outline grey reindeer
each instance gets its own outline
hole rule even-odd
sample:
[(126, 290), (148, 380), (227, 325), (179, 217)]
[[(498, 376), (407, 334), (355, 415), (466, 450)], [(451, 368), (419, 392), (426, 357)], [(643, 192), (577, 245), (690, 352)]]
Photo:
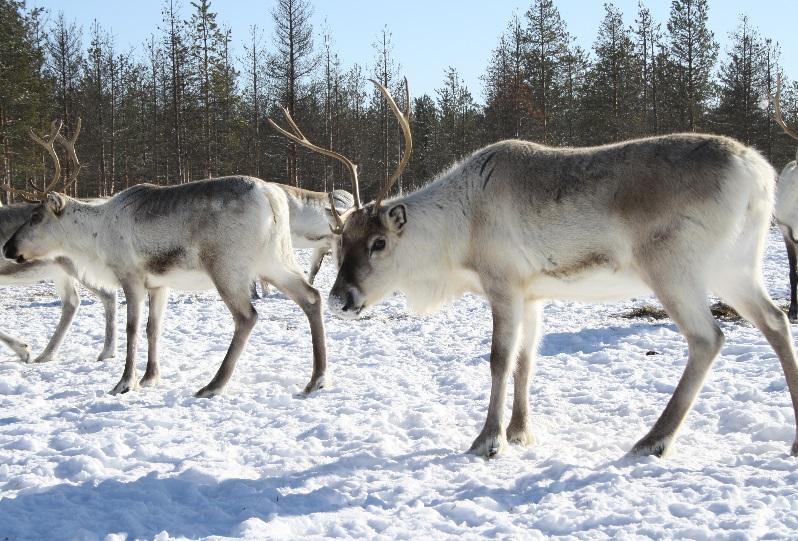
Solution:
[[(793, 322), (798, 322), (798, 296), (796, 292), (798, 288), (798, 270), (796, 266), (796, 254), (798, 250), (798, 150), (796, 151), (796, 159), (788, 163), (783, 169), (778, 180), (774, 213), (775, 219), (782, 233), (788, 257), (790, 290), (790, 303), (788, 311), (788, 318)], [(777, 88), (775, 96), (770, 98), (774, 106), (774, 119), (786, 134), (792, 138), (798, 140), (798, 131), (789, 126), (783, 117), (781, 106), (781, 77), (780, 74), (777, 78)]]
[[(346, 212), (355, 204), (352, 194), (345, 190), (337, 189), (328, 193), (308, 190), (282, 184), (274, 184), (286, 193), (289, 210), (289, 219), (293, 249), (312, 249), (308, 280), (312, 285), (326, 255), (330, 252), (337, 265), (338, 261), (340, 235), (333, 233), (336, 224), (330, 207), (334, 205), (339, 212)], [(269, 291), (270, 285), (264, 280), (260, 280), (264, 295)], [(257, 293), (253, 286), (253, 298), (257, 298)]]
[[(69, 258), (59, 257), (54, 260), (17, 263), (9, 260), (0, 260), (0, 285), (29, 285), (51, 280), (61, 301), (61, 315), (55, 331), (41, 354), (31, 360), (31, 350), (29, 345), (0, 331), (0, 340), (13, 350), (22, 362), (40, 363), (54, 360), (80, 306), (80, 298), (75, 277), (77, 271)], [(80, 133), (80, 120), (78, 120), (73, 136), (67, 140), (61, 133), (62, 121), (53, 121), (49, 135), (39, 136), (30, 128), (30, 136), (38, 144), (44, 147), (53, 161), (54, 170), (49, 189), (55, 186), (61, 179), (61, 164), (53, 144), (57, 142), (65, 149), (72, 166), (69, 177), (64, 182), (64, 190), (76, 181), (80, 167), (74, 145)], [(116, 322), (116, 291), (97, 288), (85, 282), (81, 284), (96, 295), (102, 302), (105, 314), (105, 336), (103, 348), (97, 360), (101, 361), (115, 357), (117, 335)], [(4, 206), (0, 202), (0, 243), (4, 244), (32, 215), (35, 205), (27, 202)], [(35, 192), (7, 187), (10, 191), (29, 199), (39, 195)], [(35, 190), (40, 189), (31, 183)]]
[[(33, 211), (31, 218), (3, 245), (3, 255), (19, 263), (61, 257), (69, 258), (86, 281), (111, 287), (121, 287), (127, 301), (127, 353), (123, 376), (110, 392), (116, 394), (155, 384), (160, 380), (158, 348), (161, 323), (169, 288), (188, 290), (216, 289), (233, 316), (235, 328), (231, 343), (214, 378), (196, 393), (196, 397), (212, 397), (224, 389), (257, 321), (257, 313), (250, 301), (250, 285), (255, 279), (263, 277), (297, 303), (309, 319), (313, 349), (313, 373), (304, 391), (308, 393), (325, 386), (326, 348), (320, 295), (307, 281), (296, 263), (291, 245), (288, 207), (285, 192), (271, 183), (247, 176), (230, 176), (165, 187), (143, 184), (131, 187), (98, 204), (89, 204), (51, 191)], [(142, 380), (138, 380), (136, 366), (138, 335), (145, 296), (149, 298), (147, 367)]]
[[(761, 266), (764, 241), (773, 210), (775, 171), (757, 151), (729, 138), (711, 135), (683, 134), (646, 138), (591, 148), (554, 148), (518, 140), (501, 141), (476, 151), (417, 192), (389, 200), (386, 195), (408, 161), (412, 147), (408, 112), (402, 113), (387, 90), (375, 82), (399, 120), (406, 142), (400, 165), (374, 203), (362, 207), (356, 194), (357, 208), (341, 216), (342, 264), (328, 299), (331, 311), (353, 319), (394, 291), (404, 292), (412, 309), (430, 310), (469, 291), (485, 296), (493, 314), (493, 332), (490, 356), (491, 389), (486, 422), (469, 450), (480, 456), (495, 457), (509, 441), (525, 445), (534, 442), (529, 419), (528, 392), (530, 373), (540, 334), (542, 302), (549, 299), (600, 301), (654, 293), (687, 340), (688, 362), (672, 397), (651, 430), (631, 450), (632, 455), (662, 455), (668, 451), (725, 339), (707, 304), (709, 291), (726, 301), (763, 333), (780, 360), (796, 416), (798, 412), (798, 366), (787, 317), (772, 301), (764, 287)], [(514, 374), (514, 400), (509, 424), (504, 424), (506, 389), (510, 375)], [(798, 435), (790, 451), (798, 456)]]

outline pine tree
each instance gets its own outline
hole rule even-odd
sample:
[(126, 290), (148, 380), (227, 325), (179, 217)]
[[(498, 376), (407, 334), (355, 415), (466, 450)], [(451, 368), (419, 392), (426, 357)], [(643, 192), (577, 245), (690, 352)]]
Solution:
[[(308, 0), (278, 0), (272, 12), (272, 16), (275, 26), (274, 38), (276, 51), (270, 59), (270, 71), (274, 79), (279, 101), (298, 122), (302, 118), (296, 115), (298, 103), (301, 97), (303, 80), (313, 72), (318, 63), (318, 59), (313, 53), (313, 29), (310, 20), (312, 11)], [(295, 143), (289, 141), (286, 162), (286, 179), (289, 184), (298, 185), (299, 181), (297, 165), (297, 148)]]
[(657, 61), (657, 48), (661, 46), (662, 34), (660, 24), (654, 22), (650, 10), (639, 0), (637, 17), (635, 21), (636, 25), (634, 30), (636, 59), (639, 79), (638, 84), (640, 92), (639, 101), (639, 117), (644, 134), (654, 134), (659, 133), (658, 88), (658, 75), (659, 65)]
[(600, 26), (594, 49), (596, 59), (589, 76), (588, 105), (592, 135), (592, 142), (616, 141), (639, 134), (636, 119), (638, 87), (637, 83), (635, 58), (633, 52), (634, 47), (629, 30), (625, 27), (621, 11), (608, 2), (605, 6), (605, 16)]
[(500, 38), (499, 44), (494, 50), (486, 73), (483, 77), (486, 98), (485, 113), (486, 118), (484, 138), (489, 141), (507, 138), (519, 138), (525, 130), (525, 126), (533, 109), (532, 94), (528, 79), (525, 62), (529, 55), (526, 34), (517, 15), (511, 19), (506, 31)]
[[(40, 20), (41, 10), (26, 11), (22, 1), (0, 0), (0, 88), (0, 151), (2, 155), (2, 168), (0, 176), (4, 184), (11, 184), (24, 189), (24, 180), (31, 174), (37, 150), (30, 143), (27, 133), (28, 127), (38, 127), (49, 120), (49, 108), (53, 92), (50, 82), (42, 76), (44, 61), (43, 41), (40, 36)], [(7, 202), (10, 195), (6, 194)]]
[(677, 87), (676, 92), (677, 113), (681, 124), (680, 129), (699, 132), (712, 92), (711, 74), (717, 57), (718, 47), (712, 32), (708, 27), (708, 0), (672, 0), (670, 16), (667, 26), (670, 36), (670, 47), (669, 54), (674, 63)]
[(532, 93), (534, 109), (533, 113), (534, 127), (528, 135), (544, 143), (550, 142), (553, 132), (551, 124), (560, 90), (557, 86), (558, 71), (562, 57), (567, 54), (570, 39), (565, 25), (553, 0), (536, 0), (526, 14), (527, 22), (527, 30), (526, 35), (528, 42), (526, 71)]

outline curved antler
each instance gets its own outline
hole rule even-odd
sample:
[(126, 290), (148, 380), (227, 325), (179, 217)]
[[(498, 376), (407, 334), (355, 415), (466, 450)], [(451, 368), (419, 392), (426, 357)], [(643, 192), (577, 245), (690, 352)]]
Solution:
[(54, 147), (54, 142), (59, 135), (63, 124), (62, 119), (52, 121), (50, 133), (47, 136), (41, 137), (35, 133), (34, 129), (29, 127), (29, 135), (32, 140), (44, 148), (48, 153), (53, 161), (54, 169), (53, 177), (50, 183), (43, 189), (39, 188), (31, 179), (28, 183), (38, 192), (45, 194), (50, 191), (60, 179), (61, 175), (61, 166), (60, 161)]
[(77, 179), (81, 166), (75, 148), (75, 144), (81, 130), (82, 120), (78, 118), (74, 133), (69, 140), (60, 133), (63, 125), (62, 120), (54, 120), (51, 124), (51, 129), (49, 134), (45, 136), (40, 136), (30, 127), (29, 134), (32, 140), (44, 148), (53, 160), (54, 172), (52, 180), (43, 188), (36, 185), (32, 179), (28, 179), (27, 183), (33, 191), (22, 190), (13, 187), (9, 184), (0, 185), (1, 189), (20, 196), (26, 201), (34, 203), (42, 201), (55, 187), (61, 177), (61, 164), (54, 146), (56, 141), (66, 149), (68, 159), (73, 163), (73, 169), (69, 178), (64, 183), (63, 190), (66, 191)]
[(785, 133), (798, 141), (798, 131), (797, 131), (789, 126), (784, 119), (782, 114), (780, 101), (782, 84), (781, 79), (781, 74), (777, 74), (777, 85), (775, 99), (773, 96), (769, 96), (770, 101), (774, 106), (774, 119), (778, 125), (782, 128)]
[(292, 131), (290, 132), (279, 126), (273, 119), (269, 118), (267, 120), (273, 128), (287, 138), (314, 152), (336, 159), (345, 165), (349, 170), (352, 181), (353, 194), (355, 202), (355, 208), (362, 208), (359, 190), (359, 185), (357, 169), (357, 165), (343, 155), (328, 149), (317, 146), (309, 141), (296, 124), (287, 108), (281, 107), (283, 113)]
[(409, 86), (406, 78), (404, 80), (405, 90), (406, 109), (404, 113), (400, 110), (391, 94), (384, 86), (375, 80), (369, 79), (380, 91), (396, 117), (403, 132), (405, 143), (405, 148), (400, 161), (396, 169), (378, 196), (374, 207), (374, 211), (378, 210), (381, 203), (385, 198), (408, 164), (412, 151), (412, 136), (409, 122), (410, 112), (410, 103)]
[(75, 129), (72, 137), (68, 139), (59, 133), (56, 135), (56, 139), (65, 149), (68, 157), (72, 164), (72, 169), (70, 177), (64, 181), (62, 189), (63, 193), (76, 182), (81, 166), (76, 153), (75, 146), (76, 141), (80, 133), (82, 125), (82, 119), (78, 117)]

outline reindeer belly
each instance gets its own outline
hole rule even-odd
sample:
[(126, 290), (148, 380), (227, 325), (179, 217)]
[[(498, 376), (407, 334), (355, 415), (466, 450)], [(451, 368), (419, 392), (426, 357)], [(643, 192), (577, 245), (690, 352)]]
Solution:
[(160, 274), (147, 274), (145, 281), (146, 288), (151, 288), (166, 287), (178, 290), (187, 291), (214, 289), (215, 287), (210, 277), (206, 272), (199, 270), (177, 269), (172, 269)]
[(640, 278), (637, 274), (630, 269), (600, 268), (568, 275), (541, 274), (532, 279), (527, 288), (528, 295), (538, 298), (556, 300), (594, 301), (608, 301), (628, 299), (632, 297), (651, 294), (651, 290)]

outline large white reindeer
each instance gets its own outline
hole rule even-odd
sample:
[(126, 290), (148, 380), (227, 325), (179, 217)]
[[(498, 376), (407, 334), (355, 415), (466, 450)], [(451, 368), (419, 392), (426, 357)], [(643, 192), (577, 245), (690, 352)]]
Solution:
[[(30, 285), (43, 281), (52, 281), (62, 304), (61, 315), (55, 331), (45, 348), (32, 362), (37, 363), (49, 361), (54, 359), (79, 308), (80, 299), (75, 278), (76, 271), (71, 261), (62, 257), (54, 260), (18, 263), (7, 260), (0, 260), (0, 285)], [(45, 149), (53, 160), (54, 174), (49, 186), (51, 190), (61, 179), (61, 168), (59, 159), (54, 147), (55, 141), (64, 147), (72, 166), (69, 177), (64, 180), (64, 189), (75, 182), (81, 167), (75, 149), (75, 143), (80, 132), (80, 119), (72, 136), (69, 140), (60, 134), (62, 121), (52, 122), (50, 134), (41, 137), (30, 130), (31, 138)], [(100, 298), (105, 310), (105, 335), (104, 346), (97, 360), (105, 360), (115, 356), (116, 344), (116, 291), (96, 288), (89, 284), (82, 284)], [(32, 215), (35, 205), (27, 202), (3, 206), (0, 202), (0, 244), (4, 244)], [(29, 345), (0, 331), (0, 340), (13, 350), (22, 362), (31, 362)], [(29, 199), (40, 195), (34, 192), (11, 188), (13, 192)]]
[[(123, 375), (110, 393), (123, 393), (159, 382), (158, 342), (161, 322), (169, 288), (196, 290), (215, 288), (234, 317), (235, 329), (231, 343), (219, 369), (211, 382), (196, 393), (197, 397), (209, 397), (221, 392), (231, 377), (235, 365), (257, 321), (257, 313), (250, 301), (250, 283), (261, 276), (283, 291), (302, 308), (309, 320), (313, 346), (313, 374), (305, 389), (306, 394), (325, 384), (326, 352), (320, 295), (307, 281), (295, 261), (290, 239), (288, 208), (285, 192), (274, 185), (252, 177), (231, 176), (166, 187), (143, 184), (132, 187), (99, 204), (92, 205), (55, 193), (49, 193), (30, 218), (3, 247), (4, 256), (20, 263), (47, 258), (68, 257), (87, 281), (113, 287), (122, 286), (127, 302), (127, 355)], [(138, 333), (145, 295), (149, 297), (147, 369), (140, 383), (137, 377), (136, 361)]]
[[(789, 270), (790, 292), (791, 297), (788, 312), (789, 319), (794, 322), (798, 322), (798, 296), (795, 291), (798, 287), (798, 270), (796, 266), (796, 254), (798, 250), (798, 150), (795, 160), (788, 163), (781, 172), (778, 181), (774, 216), (783, 235), (788, 256)], [(771, 100), (774, 105), (774, 117), (776, 121), (786, 134), (798, 141), (798, 132), (787, 124), (783, 117), (781, 106), (781, 77), (778, 75), (776, 95)]]
[[(764, 237), (772, 214), (775, 171), (758, 152), (726, 137), (692, 134), (655, 137), (590, 148), (553, 148), (517, 140), (503, 141), (478, 150), (417, 192), (387, 200), (388, 191), (408, 161), (412, 145), (408, 116), (400, 111), (386, 89), (379, 87), (399, 120), (407, 142), (401, 164), (375, 202), (342, 216), (342, 263), (329, 298), (330, 308), (344, 317), (355, 317), (396, 290), (404, 292), (412, 308), (429, 310), (470, 290), (488, 298), (494, 320), (490, 362), (492, 380), (487, 420), (470, 451), (483, 456), (495, 456), (508, 441), (527, 444), (533, 441), (528, 412), (528, 384), (540, 331), (542, 302), (548, 299), (603, 300), (654, 292), (688, 341), (687, 366), (667, 406), (649, 433), (637, 442), (631, 453), (661, 455), (668, 451), (722, 345), (724, 335), (709, 311), (706, 294), (714, 292), (760, 329), (779, 357), (796, 415), (798, 411), (798, 368), (787, 317), (775, 306), (764, 288), (761, 267)], [(504, 421), (506, 388), (511, 372), (514, 376), (514, 402), (508, 426)], [(798, 456), (798, 436), (790, 451)]]
[[(338, 259), (338, 242), (341, 236), (334, 234), (333, 229), (336, 224), (330, 207), (334, 205), (341, 213), (349, 210), (354, 204), (353, 195), (344, 190), (337, 189), (328, 193), (308, 190), (282, 184), (275, 184), (286, 193), (289, 210), (290, 220), (291, 238), (294, 249), (311, 249), (312, 253), (308, 277), (309, 284), (313, 284), (314, 280), (327, 253), (331, 253), (337, 265)], [(264, 294), (270, 287), (266, 281), (261, 281)], [(253, 287), (253, 297), (257, 298), (257, 293)]]

